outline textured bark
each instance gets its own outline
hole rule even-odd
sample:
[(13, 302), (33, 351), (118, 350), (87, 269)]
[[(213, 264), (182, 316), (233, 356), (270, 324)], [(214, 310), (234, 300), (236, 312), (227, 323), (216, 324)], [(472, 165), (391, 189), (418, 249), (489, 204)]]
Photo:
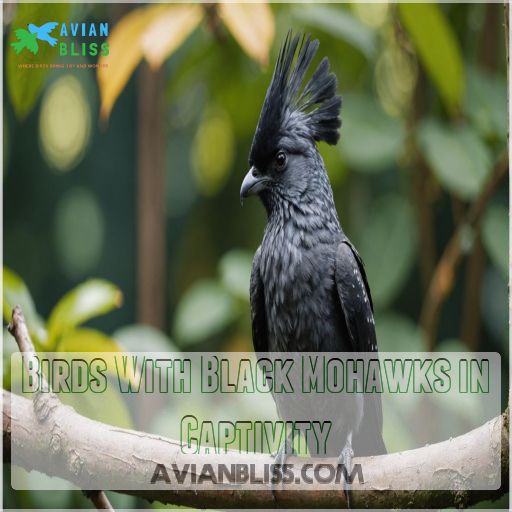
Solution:
[(462, 240), (465, 230), (469, 227), (473, 229), (478, 225), (486, 210), (488, 203), (495, 192), (508, 176), (509, 171), (508, 152), (504, 152), (497, 162), (491, 175), (479, 195), (471, 205), (463, 219), (459, 222), (455, 231), (447, 244), (435, 270), (426, 293), (420, 316), (420, 324), (427, 337), (427, 351), (434, 351), (440, 315), (442, 306), (452, 289), (455, 281), (456, 272), (463, 257)]
[[(28, 329), (20, 306), (15, 306), (12, 313), (12, 320), (8, 326), (8, 330), (15, 339), (19, 349), (24, 355), (24, 363), (28, 366), (30, 364), (37, 366), (36, 352), (28, 331)], [(54, 411), (59, 408), (63, 407), (59, 399), (53, 392), (44, 375), (41, 380), (40, 392), (34, 394), (33, 400), (30, 404), (36, 420), (40, 425), (46, 422), (54, 416)], [(93, 490), (86, 494), (98, 510), (114, 510), (104, 492), (100, 490)], [(3, 417), (4, 445), (6, 445), (6, 435), (11, 435), (11, 405), (9, 400), (6, 400), (4, 395), (4, 413)], [(7, 453), (10, 458), (10, 453), (11, 443), (8, 443)], [(39, 429), (35, 428), (32, 433), (36, 433)], [(8, 407), (6, 416), (5, 407)]]
[[(12, 441), (12, 463), (30, 470), (36, 470), (68, 480), (83, 488), (85, 481), (94, 488), (105, 488), (161, 502), (205, 508), (271, 508), (278, 507), (301, 508), (315, 507), (328, 508), (343, 508), (347, 504), (340, 484), (310, 486), (312, 490), (290, 490), (286, 485), (277, 489), (274, 498), (269, 485), (247, 486), (234, 483), (185, 485), (179, 490), (170, 490), (165, 483), (149, 484), (158, 463), (168, 466), (174, 462), (181, 470), (193, 459), (181, 453), (179, 442), (155, 435), (113, 427), (81, 416), (71, 408), (58, 403), (43, 422), (39, 421), (30, 400), (4, 391), (3, 423), (4, 429), (4, 458)], [(469, 506), (485, 499), (495, 499), (508, 491), (508, 410), (504, 414), (461, 436), (436, 444), (404, 452), (353, 460), (362, 464), (365, 481), (361, 484), (354, 481), (351, 502), (352, 508), (436, 508)], [(229, 453), (221, 455), (206, 455), (201, 462), (231, 464), (256, 464), (256, 475), (264, 464), (273, 462), (270, 455)], [(502, 485), (500, 490), (474, 491), (470, 489), (489, 482), (500, 469)], [(314, 462), (305, 458), (293, 458), (288, 461), (294, 464), (294, 471), (299, 471), (301, 465)], [(436, 491), (426, 490), (434, 483), (452, 490)], [(400, 488), (415, 489), (408, 491), (394, 490)], [(496, 466), (501, 457), (501, 468)], [(335, 460), (323, 460), (332, 464)]]

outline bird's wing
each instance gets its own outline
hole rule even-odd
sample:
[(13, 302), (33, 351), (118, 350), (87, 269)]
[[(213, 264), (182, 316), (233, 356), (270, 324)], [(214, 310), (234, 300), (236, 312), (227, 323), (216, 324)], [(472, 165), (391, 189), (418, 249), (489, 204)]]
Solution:
[(251, 307), (252, 327), (253, 345), (256, 353), (268, 351), (268, 337), (263, 284), (260, 275), (260, 257), (261, 249), (258, 248), (253, 260), (250, 283), (250, 299)]
[(36, 36), (24, 29), (20, 28), (20, 29), (15, 30), (15, 34), (18, 39), (19, 40), (11, 44), (15, 49), (16, 53), (18, 54), (25, 48), (26, 48), (33, 53), (36, 54), (38, 50), (38, 46), (36, 40)]
[[(378, 352), (373, 313), (373, 306), (369, 287), (361, 258), (349, 240), (345, 238), (339, 245), (336, 257), (335, 278), (337, 290), (350, 338), (351, 347), (354, 352)], [(371, 438), (365, 438), (375, 442), (374, 448), (366, 447), (375, 454), (385, 452), (385, 447), (382, 438), (382, 407), (380, 393), (366, 393), (365, 398), (365, 418), (363, 427), (371, 432)]]
[(339, 244), (336, 256), (335, 280), (339, 298), (349, 333), (352, 350), (356, 352), (377, 352), (377, 347), (373, 314), (373, 305), (362, 261), (355, 249), (349, 241), (346, 239)]
[(27, 38), (27, 37), (31, 37), (31, 34), (26, 29), (20, 28), (15, 30), (15, 34), (17, 38), (21, 41)]
[(58, 22), (48, 22), (38, 28), (41, 34), (45, 34), (45, 33), (49, 35), (55, 28), (58, 24)]
[(32, 39), (28, 39), (25, 41), (27, 49), (31, 51), (33, 54), (37, 54), (38, 52), (38, 44), (35, 37)]
[(25, 46), (24, 42), (18, 40), (10, 43), (11, 45), (14, 49), (17, 55), (19, 55)]

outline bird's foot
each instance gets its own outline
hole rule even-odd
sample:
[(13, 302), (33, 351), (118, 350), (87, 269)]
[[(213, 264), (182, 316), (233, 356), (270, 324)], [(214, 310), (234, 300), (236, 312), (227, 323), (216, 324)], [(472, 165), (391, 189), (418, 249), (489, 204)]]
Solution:
[(347, 504), (347, 508), (351, 508), (350, 498), (351, 482), (351, 477), (353, 468), (352, 461), (354, 453), (353, 452), (351, 442), (350, 437), (338, 458), (337, 463), (341, 470), (343, 477), (343, 486)]
[(293, 436), (290, 432), (287, 437), (285, 442), (280, 446), (276, 454), (274, 454), (274, 462), (272, 467), (272, 471), (270, 483), (273, 500), (277, 503), (276, 494), (277, 484), (282, 482), (284, 467), (288, 458), (292, 455), (296, 455), (293, 446)]

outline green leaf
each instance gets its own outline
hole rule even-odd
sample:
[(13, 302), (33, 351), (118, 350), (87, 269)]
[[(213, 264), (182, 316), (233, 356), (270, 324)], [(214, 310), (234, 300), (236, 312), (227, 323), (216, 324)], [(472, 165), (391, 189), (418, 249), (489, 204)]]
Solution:
[[(23, 375), (26, 374), (26, 370), (23, 364), (22, 354), (17, 350), (11, 353), (9, 364), (4, 375), (4, 386), (12, 392), (21, 395), (30, 396), (30, 392), (23, 390)], [(6, 379), (7, 373), (9, 376), (9, 380)]]
[(170, 352), (178, 351), (172, 340), (160, 331), (152, 327), (145, 325), (134, 324), (123, 327), (117, 330), (112, 334), (112, 338), (119, 342), (126, 351), (133, 352)]
[(358, 50), (368, 59), (374, 56), (376, 48), (375, 33), (371, 28), (361, 22), (348, 11), (340, 6), (335, 7), (314, 5), (302, 5), (291, 11), (293, 17), (299, 21), (309, 26), (314, 27), (346, 42)]
[(67, 352), (122, 352), (124, 348), (113, 339), (101, 332), (94, 329), (86, 328), (81, 328), (69, 331), (60, 338), (56, 351)]
[(252, 256), (246, 251), (235, 249), (225, 254), (220, 261), (219, 266), (221, 281), (224, 287), (234, 295), (244, 300), (249, 301), (249, 287), (252, 264)]
[(505, 278), (508, 279), (509, 261), (508, 225), (509, 219), (507, 209), (503, 206), (494, 204), (489, 207), (484, 216), (482, 226), (482, 237), (484, 245), (493, 263)]
[(489, 150), (474, 130), (469, 125), (455, 128), (444, 126), (433, 120), (427, 120), (422, 122), (419, 129), (419, 145), (429, 165), (443, 187), (463, 199), (468, 200), (474, 199), (479, 193), (491, 171), (491, 156)]
[(483, 137), (497, 139), (505, 142), (507, 136), (508, 122), (507, 89), (507, 84), (506, 79), (499, 76), (490, 74), (478, 68), (471, 67), (466, 69), (467, 85), (464, 106), (465, 112), (475, 127)]
[(414, 402), (410, 399), (415, 397), (411, 394), (403, 394), (399, 403), (395, 400), (392, 395), (386, 393), (382, 396), (383, 404), (383, 434), (389, 454), (409, 449), (417, 444), (414, 434), (414, 430), (408, 427), (407, 423), (404, 419), (405, 414), (410, 414), (410, 410), (414, 410)]
[(25, 490), (20, 495), (20, 506), (27, 507), (36, 506), (44, 509), (57, 510), (65, 509), (69, 507), (71, 503), (75, 504), (76, 490), (75, 485), (62, 479), (56, 478), (37, 471), (28, 471), (21, 467), (12, 465), (10, 469), (10, 478), (13, 488)]
[(98, 316), (105, 314), (116, 308), (120, 307), (122, 302), (122, 294), (118, 287), (107, 281), (99, 279), (91, 279), (73, 289), (64, 296), (57, 304), (52, 311), (48, 323), (48, 327), (50, 346), (54, 346), (60, 336), (70, 330), (92, 318)]
[(346, 94), (343, 99), (343, 126), (341, 132), (340, 149), (344, 158), (349, 166), (355, 170), (367, 173), (375, 173), (384, 170), (395, 163), (404, 145), (404, 130), (401, 122), (388, 116), (370, 95)]
[[(484, 414), (482, 397), (474, 393), (469, 393), (462, 395), (454, 389), (447, 393), (436, 393), (435, 400), (439, 406), (445, 409), (450, 418), (456, 415), (462, 418), (466, 418), (471, 424), (478, 424), (485, 420), (482, 416)], [(441, 341), (435, 349), (438, 352), (459, 352), (468, 353), (468, 347), (460, 340), (455, 338), (449, 338)], [(449, 421), (448, 432), (452, 431), (453, 425), (453, 421)], [(446, 418), (447, 415), (441, 415)]]
[(373, 299), (376, 307), (384, 307), (392, 301), (405, 283), (413, 264), (417, 248), (416, 228), (413, 213), (407, 201), (402, 196), (392, 195), (381, 198), (371, 207), (372, 215), (363, 235), (360, 246), (360, 250), (366, 269)]
[[(57, 352), (72, 353), (80, 353), (80, 358), (89, 362), (99, 356), (94, 353), (101, 353), (100, 357), (107, 363), (107, 371), (117, 378), (118, 374), (116, 370), (115, 356), (107, 354), (113, 352), (118, 353), (123, 352), (126, 348), (112, 338), (97, 330), (88, 328), (79, 328), (67, 332), (61, 337), (56, 349)], [(138, 371), (129, 363), (129, 368), (125, 377), (135, 383), (138, 378)], [(147, 347), (144, 344), (144, 350), (148, 351)]]
[(3, 363), (3, 387), (7, 390), (11, 390), (11, 381), (12, 371), (11, 358), (12, 354), (17, 353), (19, 350), (15, 340), (14, 339), (7, 330), (5, 327), (3, 330), (2, 359)]
[(376, 331), (379, 349), (382, 352), (421, 352), (425, 350), (426, 343), (421, 330), (415, 323), (405, 316), (395, 313), (376, 314)]
[(178, 340), (187, 345), (199, 342), (222, 331), (234, 318), (235, 312), (234, 302), (229, 293), (216, 283), (212, 281), (201, 281), (190, 288), (181, 300), (176, 311), (175, 322), (175, 333)]
[[(19, 40), (15, 32), (21, 29), (25, 31), (30, 23), (40, 26), (50, 20), (61, 23), (66, 21), (69, 10), (69, 4), (63, 3), (42, 4), (32, 3), (19, 3), (16, 8), (16, 14), (11, 24), (7, 39), (10, 44), (5, 47), (6, 57), (6, 79), (8, 93), (16, 115), (20, 119), (25, 118), (34, 106), (44, 83), (48, 70), (44, 68), (24, 68), (23, 65), (44, 64), (51, 64), (58, 55), (58, 45), (53, 47), (45, 42), (36, 42), (37, 50), (36, 54), (26, 48), (20, 50), (19, 55), (11, 44)], [(56, 27), (51, 36), (55, 36), (60, 27)]]
[(22, 309), (27, 325), (29, 332), (34, 339), (32, 340), (43, 344), (46, 341), (47, 335), (44, 323), (39, 316), (35, 308), (34, 302), (26, 285), (18, 274), (6, 267), (3, 267), (3, 316), (6, 323), (10, 322), (14, 306), (19, 305)]
[(66, 404), (71, 406), (80, 414), (90, 419), (118, 427), (125, 428), (133, 428), (133, 424), (130, 413), (126, 404), (115, 386), (107, 386), (105, 390), (99, 394), (88, 391), (84, 393), (59, 393), (59, 398)]
[(410, 36), (416, 48), (419, 57), (428, 74), (437, 88), (443, 101), (450, 112), (456, 111), (461, 103), (464, 91), (464, 71), (461, 51), (455, 34), (440, 6), (434, 3), (400, 3), (397, 8), (403, 24)]
[(450, 339), (445, 339), (440, 342), (434, 349), (438, 352), (467, 352), (468, 348), (461, 340), (453, 338), (448, 338)]

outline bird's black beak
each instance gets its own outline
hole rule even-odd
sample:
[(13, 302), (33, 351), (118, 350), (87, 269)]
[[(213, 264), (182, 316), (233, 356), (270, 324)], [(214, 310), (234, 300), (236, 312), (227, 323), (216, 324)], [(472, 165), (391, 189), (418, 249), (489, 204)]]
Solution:
[(241, 204), (243, 204), (243, 200), (250, 195), (256, 194), (266, 188), (268, 183), (271, 180), (266, 176), (260, 174), (258, 170), (253, 166), (248, 172), (243, 180), (242, 185), (240, 191), (240, 196)]

